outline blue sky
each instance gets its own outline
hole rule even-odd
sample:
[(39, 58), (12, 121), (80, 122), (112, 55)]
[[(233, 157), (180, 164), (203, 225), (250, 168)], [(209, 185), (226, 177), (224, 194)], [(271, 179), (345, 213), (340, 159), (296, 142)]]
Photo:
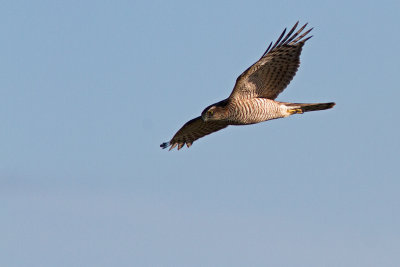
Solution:
[[(400, 233), (399, 126), (397, 102), (400, 97), (398, 82), (400, 56), (397, 47), (400, 42), (398, 13), (399, 1), (330, 1), (197, 1), (4, 1), (0, 10), (0, 138), (2, 142), (0, 156), (0, 266), (7, 266), (379, 266), (400, 266)], [(298, 20), (315, 28), (303, 50), (300, 68), (294, 80), (277, 99), (288, 102), (337, 102), (334, 109), (243, 127), (231, 127), (196, 141), (190, 149), (171, 152), (160, 149), (159, 144), (170, 139), (185, 122), (199, 115), (203, 108), (228, 96), (238, 75), (259, 58), (271, 41), (275, 41), (285, 27), (291, 27)]]

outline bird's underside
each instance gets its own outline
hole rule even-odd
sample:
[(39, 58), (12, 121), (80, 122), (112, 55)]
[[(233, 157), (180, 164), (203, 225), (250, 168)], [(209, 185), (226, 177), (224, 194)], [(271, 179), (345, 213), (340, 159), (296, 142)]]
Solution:
[(226, 99), (207, 107), (200, 116), (189, 121), (177, 132), (171, 140), (160, 145), (163, 149), (170, 146), (170, 150), (177, 146), (178, 150), (186, 144), (189, 148), (194, 141), (204, 136), (220, 130), (230, 125), (241, 125), (252, 124), (273, 119), (281, 118), (296, 114), (301, 114), (305, 112), (329, 109), (333, 107), (336, 103), (313, 103), (309, 104), (301, 103), (289, 103), (276, 101), (274, 100), (287, 86), (295, 75), (300, 63), (300, 56), (303, 44), (313, 36), (305, 38), (312, 29), (303, 32), (307, 24), (302, 27), (296, 32), (298, 21), (286, 36), (286, 28), (273, 46), (271, 43), (260, 59), (240, 75), (237, 79), (233, 90), (230, 96)]

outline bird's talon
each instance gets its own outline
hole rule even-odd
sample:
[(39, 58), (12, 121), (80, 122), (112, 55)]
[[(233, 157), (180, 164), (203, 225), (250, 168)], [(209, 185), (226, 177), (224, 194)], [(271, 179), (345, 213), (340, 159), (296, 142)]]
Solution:
[(304, 113), (302, 109), (301, 108), (297, 108), (295, 109), (289, 109), (288, 111), (290, 115), (296, 114), (300, 114)]

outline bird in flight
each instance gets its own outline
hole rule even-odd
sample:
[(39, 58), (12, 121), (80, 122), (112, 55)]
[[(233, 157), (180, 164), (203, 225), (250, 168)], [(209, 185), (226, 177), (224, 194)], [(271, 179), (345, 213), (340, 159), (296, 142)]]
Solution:
[(295, 75), (300, 63), (300, 56), (304, 43), (313, 36), (306, 37), (312, 28), (304, 32), (302, 31), (306, 28), (307, 23), (295, 32), (299, 22), (297, 22), (291, 30), (285, 35), (286, 28), (274, 44), (270, 44), (259, 60), (242, 73), (237, 79), (233, 90), (228, 98), (209, 106), (204, 109), (200, 116), (189, 121), (175, 134), (169, 142), (164, 142), (159, 146), (165, 149), (170, 146), (170, 150), (177, 146), (178, 150), (182, 148), (185, 143), (189, 148), (194, 141), (207, 135), (225, 128), (230, 125), (242, 125), (253, 124), (269, 120), (286, 117), (295, 114), (301, 114), (305, 112), (329, 109), (335, 105), (335, 102), (323, 103), (292, 103), (275, 101), (276, 97), (286, 88)]

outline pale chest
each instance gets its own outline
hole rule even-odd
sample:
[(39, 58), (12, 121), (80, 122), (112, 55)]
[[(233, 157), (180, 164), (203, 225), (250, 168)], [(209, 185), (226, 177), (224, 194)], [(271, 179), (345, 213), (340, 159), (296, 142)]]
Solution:
[(229, 104), (229, 120), (234, 124), (251, 124), (273, 119), (285, 117), (287, 116), (287, 107), (281, 103), (273, 100), (262, 98), (254, 98), (250, 99), (243, 99), (237, 100)]

